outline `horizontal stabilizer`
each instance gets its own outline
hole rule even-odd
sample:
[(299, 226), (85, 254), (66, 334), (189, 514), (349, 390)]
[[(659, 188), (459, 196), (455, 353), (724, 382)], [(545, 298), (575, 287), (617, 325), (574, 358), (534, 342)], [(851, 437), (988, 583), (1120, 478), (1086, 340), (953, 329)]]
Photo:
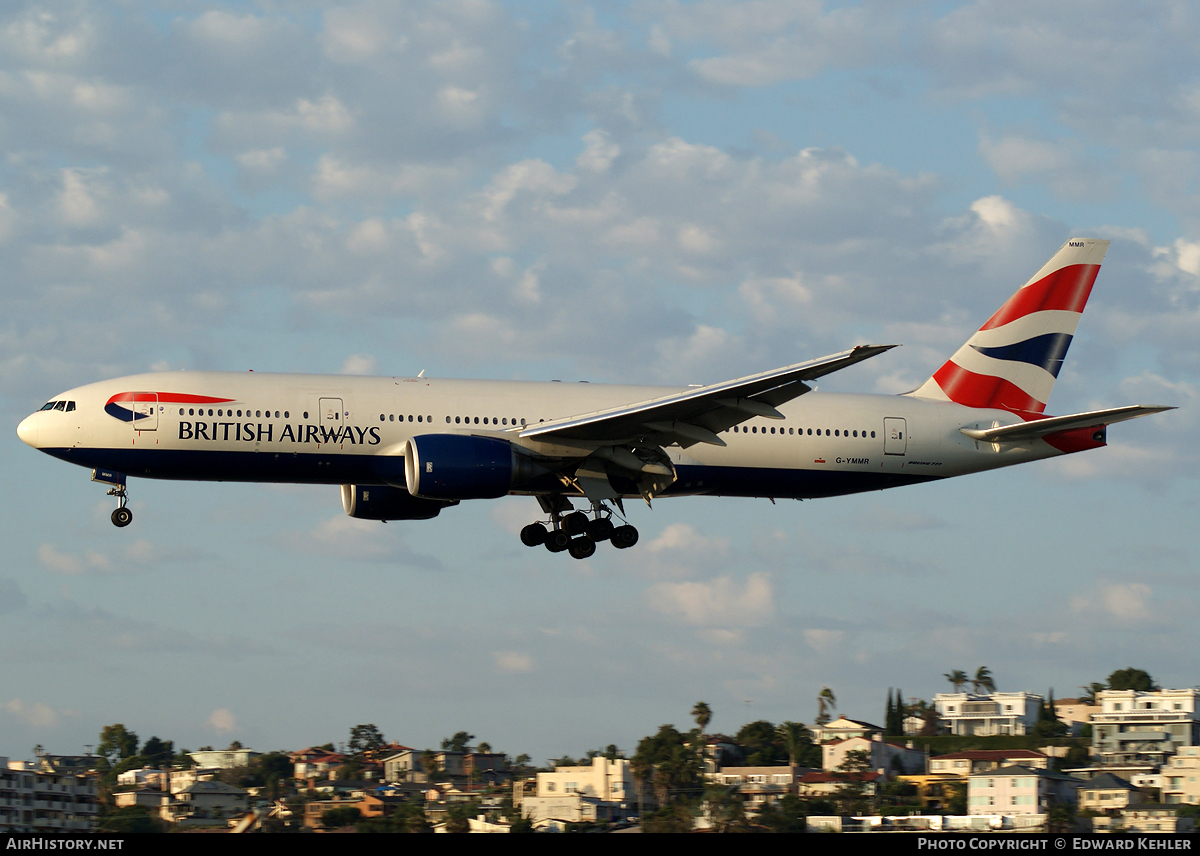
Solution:
[(1042, 437), (1064, 431), (1116, 423), (1177, 408), (1168, 406), (1131, 405), (1122, 407), (1029, 421), (987, 429), (960, 428), (961, 433), (973, 439), (990, 442), (1014, 442)]

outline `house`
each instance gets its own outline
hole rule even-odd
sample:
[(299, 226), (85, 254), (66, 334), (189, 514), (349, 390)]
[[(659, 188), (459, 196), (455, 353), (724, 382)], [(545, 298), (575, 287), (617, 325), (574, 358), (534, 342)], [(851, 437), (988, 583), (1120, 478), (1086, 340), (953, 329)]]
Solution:
[(814, 743), (820, 744), (830, 740), (845, 739), (855, 737), (871, 738), (877, 734), (882, 736), (884, 729), (876, 725), (862, 721), (853, 720), (840, 715), (837, 719), (822, 725), (814, 725), (809, 729)]
[(859, 736), (829, 740), (821, 745), (823, 770), (831, 772), (840, 769), (851, 752), (866, 752), (869, 759), (871, 769), (881, 774), (886, 782), (900, 775), (922, 773), (925, 767), (925, 755), (910, 744), (906, 746), (884, 741), (881, 733), (875, 733), (871, 738)]
[(1050, 806), (1059, 803), (1075, 803), (1077, 798), (1076, 790), (1084, 781), (1051, 770), (1020, 765), (1012, 765), (970, 775), (968, 779), (968, 815), (1040, 815), (1048, 813)]
[(260, 757), (263, 753), (244, 748), (231, 748), (223, 750), (204, 750), (188, 753), (198, 767), (225, 769), (229, 769), (249, 766), (254, 759)]
[(1093, 715), (1100, 712), (1102, 708), (1097, 704), (1087, 704), (1081, 699), (1069, 698), (1056, 701), (1054, 706), (1057, 718), (1068, 726), (1071, 736), (1080, 736), (1084, 725), (1090, 724)]
[(1131, 807), (1121, 813), (1122, 829), (1129, 832), (1152, 833), (1195, 833), (1195, 817), (1179, 817), (1179, 805), (1152, 804), (1148, 803)]
[(806, 773), (816, 772), (806, 767), (777, 766), (759, 767), (730, 767), (724, 767), (718, 772), (706, 775), (706, 779), (713, 783), (737, 788), (747, 806), (753, 808), (775, 802), (787, 794), (799, 794), (799, 779)]
[[(590, 766), (566, 766), (537, 774), (535, 795), (525, 795), (526, 783), (518, 782), (514, 788), (513, 803), (536, 824), (549, 820), (606, 822), (621, 819), (638, 813), (639, 794), (629, 761), (625, 759), (610, 760), (603, 756), (595, 756)], [(652, 785), (647, 783), (647, 796), (652, 792)]]
[(289, 757), (293, 764), (293, 775), (296, 780), (303, 781), (311, 779), (318, 780), (329, 778), (333, 771), (345, 763), (347, 756), (321, 747), (312, 747), (294, 753), (290, 753)]
[(1180, 747), (1176, 756), (1170, 759), (1161, 769), (1161, 787), (1162, 801), (1167, 804), (1186, 804), (1195, 805), (1200, 804), (1200, 746)]
[(1025, 735), (1037, 721), (1039, 711), (1044, 699), (1039, 695), (1024, 692), (1010, 693), (995, 692), (988, 694), (963, 693), (935, 694), (933, 703), (943, 723), (952, 734), (970, 736)]
[(798, 795), (804, 797), (827, 797), (835, 795), (844, 790), (849, 786), (862, 786), (863, 796), (872, 797), (877, 793), (878, 785), (884, 781), (882, 775), (877, 772), (840, 773), (836, 772), (814, 771), (800, 776), (797, 783)]
[(1141, 804), (1147, 801), (1144, 794), (1128, 781), (1109, 773), (1102, 773), (1081, 785), (1078, 791), (1078, 809), (1115, 814), (1127, 808)]
[(1049, 757), (1043, 753), (1033, 750), (1011, 749), (1009, 750), (970, 750), (932, 757), (929, 761), (929, 773), (936, 775), (948, 775), (966, 779), (970, 774), (984, 772), (1006, 766), (1019, 765), (1039, 769), (1050, 769)]
[(1163, 690), (1147, 692), (1128, 690), (1107, 690), (1097, 693), (1101, 711), (1093, 715), (1093, 753), (1100, 766), (1127, 766), (1162, 765), (1182, 748), (1200, 745), (1200, 711), (1196, 708), (1199, 689)]
[(249, 806), (249, 795), (247, 791), (218, 781), (197, 781), (172, 795), (171, 801), (163, 804), (159, 815), (168, 822), (180, 824), (204, 824), (222, 821), (245, 813)]

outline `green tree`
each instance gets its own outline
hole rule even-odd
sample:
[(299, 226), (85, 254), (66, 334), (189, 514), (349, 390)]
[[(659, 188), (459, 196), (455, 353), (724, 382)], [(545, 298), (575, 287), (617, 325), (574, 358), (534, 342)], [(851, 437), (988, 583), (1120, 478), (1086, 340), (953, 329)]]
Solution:
[(943, 675), (952, 684), (954, 693), (962, 692), (969, 680), (966, 672), (962, 670), (954, 670)]
[(691, 715), (699, 727), (701, 734), (703, 734), (712, 717), (711, 707), (705, 702), (699, 700), (693, 707), (691, 711)]
[(780, 766), (787, 763), (788, 755), (777, 729), (773, 723), (765, 720), (760, 720), (743, 725), (735, 737), (735, 741), (744, 748), (746, 766)]
[(106, 759), (110, 766), (115, 766), (120, 760), (134, 756), (137, 752), (139, 741), (137, 736), (134, 732), (127, 730), (123, 724), (117, 723), (103, 728), (100, 734), (96, 754)]
[(1093, 706), (1098, 704), (1098, 694), (1108, 688), (1106, 684), (1102, 682), (1092, 682), (1091, 684), (1080, 688), (1085, 691), (1079, 700), (1083, 704)]
[(144, 743), (140, 754), (150, 766), (159, 767), (169, 764), (174, 756), (173, 741), (163, 741), (153, 735)]
[(1130, 667), (1115, 671), (1108, 677), (1108, 688), (1114, 690), (1132, 690), (1142, 692), (1151, 692), (1159, 689), (1147, 671)]
[(771, 832), (780, 833), (802, 833), (806, 831), (806, 819), (807, 815), (805, 803), (797, 796), (793, 794), (786, 794), (778, 802), (764, 804), (759, 810), (756, 819), (757, 823)]
[(802, 723), (787, 721), (780, 724), (775, 731), (778, 741), (782, 746), (788, 757), (788, 764), (793, 767), (798, 765), (820, 767), (820, 748), (813, 745), (811, 733)]
[(632, 760), (635, 774), (652, 783), (659, 806), (665, 806), (683, 797), (698, 796), (702, 790), (702, 765), (698, 744), (698, 734), (685, 734), (676, 730), (673, 725), (662, 725), (657, 734), (642, 739)]
[(975, 693), (979, 694), (981, 690), (991, 693), (996, 692), (996, 687), (993, 676), (987, 666), (982, 666), (977, 669), (974, 677), (971, 682)]
[(350, 755), (357, 760), (362, 761), (370, 758), (385, 745), (384, 735), (374, 724), (360, 724), (351, 728), (349, 742), (347, 748)]
[(828, 711), (836, 708), (836, 699), (832, 690), (828, 687), (824, 687), (818, 694), (818, 699), (819, 711), (815, 722), (819, 725), (824, 725), (829, 721), (830, 717)]
[(470, 741), (474, 740), (475, 736), (465, 731), (459, 731), (449, 738), (444, 739), (441, 745), (442, 749), (447, 751), (464, 752), (468, 751), (468, 746)]

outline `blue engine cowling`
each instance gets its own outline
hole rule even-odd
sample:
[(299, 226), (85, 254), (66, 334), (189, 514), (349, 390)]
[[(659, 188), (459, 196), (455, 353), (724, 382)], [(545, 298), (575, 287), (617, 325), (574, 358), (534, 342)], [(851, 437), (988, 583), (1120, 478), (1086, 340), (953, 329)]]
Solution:
[(506, 495), (511, 488), (532, 478), (539, 469), (527, 457), (517, 454), (512, 444), (504, 440), (468, 435), (446, 434), (429, 434), (410, 438), (405, 449), (405, 481), (409, 492), (415, 497), (448, 500), (495, 498)]
[(342, 485), (342, 504), (347, 515), (354, 518), (372, 520), (424, 520), (436, 517), (443, 508), (457, 504), (453, 501), (426, 499), (413, 496), (405, 489), (380, 485)]

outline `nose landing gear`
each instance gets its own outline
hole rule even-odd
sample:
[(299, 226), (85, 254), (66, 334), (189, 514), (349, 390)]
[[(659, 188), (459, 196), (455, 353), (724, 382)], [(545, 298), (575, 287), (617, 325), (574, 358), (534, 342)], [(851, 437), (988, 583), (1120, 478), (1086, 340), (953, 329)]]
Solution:
[(132, 522), (133, 516), (132, 511), (126, 507), (127, 496), (124, 484), (110, 489), (107, 495), (117, 497), (119, 503), (118, 508), (114, 510), (111, 516), (112, 523), (116, 526), (120, 528), (127, 526)]
[(132, 511), (126, 507), (127, 496), (125, 475), (116, 471), (96, 468), (92, 470), (92, 480), (104, 484), (110, 485), (107, 495), (116, 497), (118, 501), (118, 506), (111, 516), (112, 523), (117, 527), (122, 528), (129, 525), (133, 518)]

